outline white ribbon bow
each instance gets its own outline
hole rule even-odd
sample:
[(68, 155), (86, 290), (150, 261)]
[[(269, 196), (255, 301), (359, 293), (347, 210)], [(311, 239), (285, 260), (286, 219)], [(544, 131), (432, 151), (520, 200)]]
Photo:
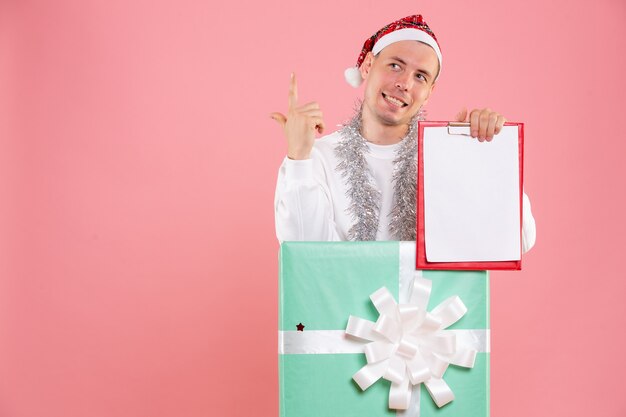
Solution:
[(393, 296), (386, 287), (382, 287), (369, 296), (380, 315), (375, 322), (353, 316), (349, 317), (346, 329), (346, 334), (370, 341), (363, 348), (368, 363), (354, 374), (353, 379), (364, 391), (382, 377), (390, 381), (389, 408), (399, 410), (406, 410), (410, 405), (412, 385), (424, 384), (437, 406), (441, 407), (454, 400), (454, 394), (442, 377), (450, 364), (469, 368), (473, 367), (477, 351), (462, 345), (453, 331), (445, 329), (460, 319), (468, 310), (458, 296), (453, 296), (445, 300), (430, 312), (426, 311), (433, 282), (415, 275), (410, 290), (409, 303), (398, 305)]

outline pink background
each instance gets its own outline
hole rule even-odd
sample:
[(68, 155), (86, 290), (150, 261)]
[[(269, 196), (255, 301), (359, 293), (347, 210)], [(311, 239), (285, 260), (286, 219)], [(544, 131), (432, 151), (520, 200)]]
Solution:
[(278, 412), (277, 339), (277, 244), (273, 227), (273, 196), (276, 172), (286, 148), (280, 129), (267, 115), (286, 108), (289, 72), (298, 72), (301, 101), (318, 100), (331, 127), (349, 118), (354, 100), (362, 94), (343, 83), (342, 70), (354, 63), (363, 40), (388, 21), (421, 11), (439, 37), (444, 55), (443, 74), (428, 107), (430, 119), (451, 119), (461, 107), (492, 106), (511, 120), (526, 122), (525, 188), (532, 201), (538, 229), (537, 246), (525, 257), (523, 273), (492, 273), (492, 416), (625, 416), (626, 398), (623, 394), (626, 311), (624, 268), (626, 148), (623, 131), (626, 63), (626, 4), (623, 0), (569, 1), (382, 1), (242, 2), (89, 0), (25, 1), (0, 1), (0, 417), (275, 416)]

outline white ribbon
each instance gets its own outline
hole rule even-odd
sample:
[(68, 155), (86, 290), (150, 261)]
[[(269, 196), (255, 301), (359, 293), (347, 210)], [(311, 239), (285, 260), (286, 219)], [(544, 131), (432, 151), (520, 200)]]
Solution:
[[(345, 330), (306, 330), (302, 331), (278, 331), (279, 345), (278, 354), (362, 354), (364, 351), (363, 341), (354, 337), (346, 335)], [(478, 352), (487, 353), (490, 351), (490, 329), (456, 329), (451, 331), (456, 335), (457, 341), (474, 349)]]
[(450, 364), (470, 368), (474, 366), (477, 349), (465, 343), (465, 338), (459, 338), (454, 330), (444, 330), (459, 320), (468, 310), (458, 296), (452, 296), (442, 302), (430, 312), (426, 311), (431, 292), (432, 282), (415, 273), (409, 288), (408, 303), (397, 304), (393, 296), (386, 287), (382, 287), (369, 296), (380, 315), (376, 322), (353, 316), (349, 317), (345, 334), (369, 341), (363, 348), (368, 363), (354, 374), (353, 379), (364, 391), (382, 377), (390, 381), (389, 408), (399, 410), (407, 410), (411, 404), (411, 396), (413, 389), (423, 383), (438, 407), (442, 407), (454, 399), (454, 394), (442, 377)]

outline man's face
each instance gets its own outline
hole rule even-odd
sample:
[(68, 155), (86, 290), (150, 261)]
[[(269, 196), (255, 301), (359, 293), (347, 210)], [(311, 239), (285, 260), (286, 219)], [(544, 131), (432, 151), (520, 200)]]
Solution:
[(430, 46), (416, 41), (408, 40), (394, 43), (386, 47), (375, 57), (370, 52), (366, 57), (360, 69), (362, 75), (366, 83), (364, 97), (363, 117), (372, 118), (384, 125), (393, 126), (408, 124), (426, 102), (434, 86), (435, 77), (439, 69), (439, 62), (436, 54)]

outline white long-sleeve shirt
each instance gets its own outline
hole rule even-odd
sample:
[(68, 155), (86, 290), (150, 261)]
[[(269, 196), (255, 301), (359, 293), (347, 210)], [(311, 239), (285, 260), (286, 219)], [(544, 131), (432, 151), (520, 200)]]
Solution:
[[(347, 209), (350, 203), (347, 193), (347, 183), (336, 170), (339, 161), (335, 154), (334, 149), (341, 137), (338, 131), (316, 140), (309, 160), (293, 160), (285, 158), (279, 170), (275, 199), (275, 220), (277, 237), (281, 241), (339, 241), (346, 240), (353, 221)], [(365, 155), (371, 174), (381, 194), (379, 224), (376, 240), (393, 240), (389, 232), (389, 214), (392, 210), (394, 190), (392, 179), (393, 162), (397, 148), (400, 144), (388, 145), (378, 145), (367, 142), (369, 150)], [(522, 248), (525, 253), (535, 244), (536, 230), (529, 199), (524, 192), (523, 201)]]

